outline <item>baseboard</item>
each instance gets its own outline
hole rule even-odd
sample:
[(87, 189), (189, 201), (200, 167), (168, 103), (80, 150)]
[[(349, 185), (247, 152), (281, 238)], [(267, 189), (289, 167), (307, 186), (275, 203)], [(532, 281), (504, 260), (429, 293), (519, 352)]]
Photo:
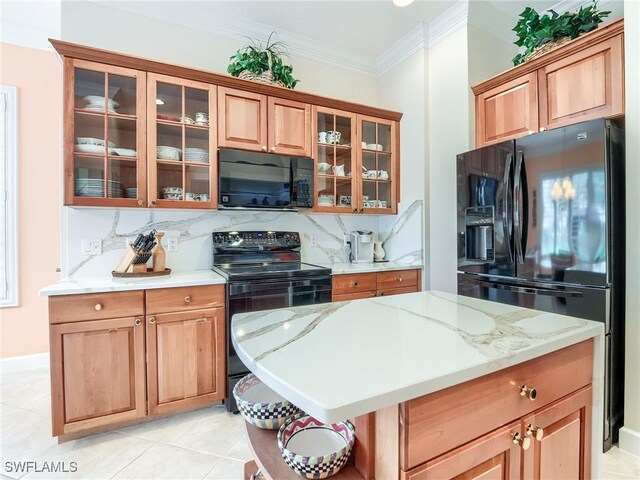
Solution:
[(640, 432), (631, 429), (627, 427), (622, 427), (619, 431), (619, 445), (618, 443), (620, 449), (640, 457)]
[(37, 354), (9, 357), (0, 359), (0, 373), (4, 374), (21, 372), (33, 369), (48, 367), (49, 365), (49, 352)]

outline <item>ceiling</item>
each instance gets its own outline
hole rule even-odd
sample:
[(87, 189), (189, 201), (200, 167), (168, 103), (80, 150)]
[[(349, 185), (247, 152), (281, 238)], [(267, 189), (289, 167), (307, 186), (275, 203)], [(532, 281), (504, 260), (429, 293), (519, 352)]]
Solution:
[[(292, 53), (305, 55), (328, 61), (333, 58), (336, 63), (374, 72), (384, 55), (399, 57), (407, 46), (407, 38), (427, 34), (422, 30), (417, 34), (415, 29), (421, 25), (435, 25), (444, 30), (463, 12), (466, 19), (467, 7), (460, 4), (466, 0), (417, 0), (409, 6), (401, 8), (394, 6), (391, 0), (295, 0), (284, 1), (264, 0), (194, 0), (190, 1), (168, 0), (89, 0), (99, 4), (235, 37), (249, 37), (264, 41), (273, 30), (278, 31), (278, 38), (287, 44)], [(589, 0), (469, 0), (468, 16), (470, 22), (510, 42), (513, 37), (511, 30), (519, 14), (528, 5), (542, 12), (553, 6), (562, 11), (589, 3)], [(622, 4), (622, 0), (599, 0), (599, 8), (608, 8), (617, 3)], [(78, 0), (62, 0), (70, 3)]]

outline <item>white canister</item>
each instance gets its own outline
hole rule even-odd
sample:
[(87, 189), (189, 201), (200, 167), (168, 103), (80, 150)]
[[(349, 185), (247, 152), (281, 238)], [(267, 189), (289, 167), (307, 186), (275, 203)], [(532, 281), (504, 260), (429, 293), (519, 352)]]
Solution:
[(318, 142), (321, 143), (327, 143), (327, 132), (323, 131), (319, 132), (318, 133)]

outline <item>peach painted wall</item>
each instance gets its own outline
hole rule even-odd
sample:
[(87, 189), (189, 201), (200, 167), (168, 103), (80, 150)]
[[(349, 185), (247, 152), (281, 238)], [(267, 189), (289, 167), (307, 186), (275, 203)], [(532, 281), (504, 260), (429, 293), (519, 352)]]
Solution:
[(18, 203), (20, 302), (18, 307), (0, 309), (0, 357), (49, 352), (47, 299), (38, 295), (39, 289), (58, 280), (60, 275), (56, 271), (60, 261), (60, 131), (62, 83), (60, 62), (54, 53), (0, 42), (0, 84), (15, 86), (18, 92)]

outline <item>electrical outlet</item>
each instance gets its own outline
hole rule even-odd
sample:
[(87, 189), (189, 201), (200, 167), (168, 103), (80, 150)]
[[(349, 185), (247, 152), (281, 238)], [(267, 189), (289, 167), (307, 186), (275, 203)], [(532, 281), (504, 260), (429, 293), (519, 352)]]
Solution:
[(82, 256), (94, 256), (102, 254), (102, 241), (99, 239), (82, 239)]
[(348, 246), (350, 242), (350, 234), (344, 234), (343, 237), (343, 246)]
[(178, 250), (178, 237), (167, 237), (167, 252), (177, 252)]
[(318, 245), (318, 236), (314, 234), (310, 235), (310, 242), (312, 247), (317, 247)]

